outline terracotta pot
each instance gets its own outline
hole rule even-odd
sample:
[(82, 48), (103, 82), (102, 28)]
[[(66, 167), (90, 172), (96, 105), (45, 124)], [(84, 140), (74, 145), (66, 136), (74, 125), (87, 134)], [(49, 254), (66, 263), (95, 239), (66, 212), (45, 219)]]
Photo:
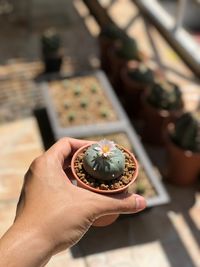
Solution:
[(64, 57), (59, 56), (58, 57), (46, 58), (44, 58), (45, 72), (45, 73), (49, 73), (60, 72), (61, 66), (62, 66), (63, 58)]
[(101, 67), (108, 75), (111, 71), (111, 67), (109, 55), (109, 51), (114, 45), (115, 41), (100, 35), (98, 38), (99, 50), (101, 66)]
[(143, 119), (144, 123), (144, 128), (142, 134), (142, 139), (146, 142), (151, 144), (160, 146), (164, 145), (164, 133), (168, 124), (168, 123), (173, 122), (182, 114), (183, 110), (183, 108), (178, 109), (180, 110), (175, 110), (171, 111), (158, 109), (149, 104), (146, 98), (147, 98), (147, 92), (145, 91), (142, 96), (141, 99), (141, 104), (142, 104), (140, 116)]
[[(77, 150), (76, 153), (73, 155), (71, 163), (71, 167), (73, 175), (77, 182), (77, 185), (82, 188), (92, 191), (96, 193), (107, 195), (111, 195), (121, 193), (127, 190), (128, 190), (128, 188), (136, 179), (138, 175), (138, 172), (139, 166), (137, 161), (133, 154), (123, 147), (122, 148), (130, 155), (132, 159), (135, 164), (136, 168), (132, 178), (131, 182), (122, 188), (111, 190), (106, 190), (98, 189), (86, 184), (82, 181), (79, 178), (76, 173), (74, 166), (74, 164), (75, 160), (80, 152), (81, 154), (83, 150), (90, 146), (91, 145), (86, 145)], [(111, 215), (106, 215), (99, 218), (93, 223), (93, 226), (106, 226), (112, 223), (118, 218), (119, 214), (113, 214)]]
[(186, 151), (182, 149), (182, 148), (178, 146), (171, 140), (170, 135), (174, 127), (174, 123), (170, 123), (167, 128), (167, 131), (165, 135), (165, 141), (168, 153), (168, 157), (167, 180), (170, 182), (177, 185), (184, 186), (190, 185), (194, 183), (197, 179), (200, 174), (200, 153), (194, 153), (190, 151)]
[[(147, 84), (131, 79), (128, 73), (129, 68), (128, 68), (127, 64), (124, 68), (123, 66), (120, 73), (121, 83), (122, 85), (121, 90), (123, 91), (125, 100), (125, 108), (130, 117), (137, 117), (139, 116), (139, 112), (141, 109), (141, 97), (145, 90), (147, 90), (148, 86)], [(140, 63), (135, 61), (135, 65), (137, 65)]]
[(123, 67), (127, 64), (127, 60), (118, 56), (116, 52), (116, 48), (111, 48), (109, 51), (109, 58), (111, 70), (110, 77), (111, 82), (114, 87), (115, 91), (120, 95), (122, 93), (121, 86), (121, 81), (120, 72)]

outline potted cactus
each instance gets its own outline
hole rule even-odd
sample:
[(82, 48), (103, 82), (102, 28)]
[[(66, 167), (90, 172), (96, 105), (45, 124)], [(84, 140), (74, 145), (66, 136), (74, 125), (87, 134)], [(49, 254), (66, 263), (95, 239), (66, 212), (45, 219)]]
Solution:
[(56, 31), (55, 29), (51, 28), (44, 32), (41, 38), (41, 43), (42, 57), (44, 62), (45, 68), (45, 73), (59, 72), (62, 64), (63, 58), (63, 50), (61, 46), (61, 39), (59, 35)]
[(154, 82), (154, 74), (152, 70), (147, 66), (147, 64), (133, 60), (133, 61), (128, 62), (122, 69), (120, 74), (121, 78), (122, 87), (124, 92), (125, 106), (125, 108), (130, 116), (131, 117), (135, 117), (138, 115), (141, 108), (141, 96), (144, 91)]
[(110, 63), (108, 54), (110, 49), (112, 48), (117, 40), (120, 40), (125, 33), (118, 27), (113, 23), (110, 23), (101, 29), (101, 31), (98, 37), (99, 50), (100, 54), (101, 67), (105, 72), (109, 74), (110, 72)]
[(116, 46), (112, 48), (109, 52), (110, 61), (111, 67), (111, 81), (114, 85), (116, 88), (120, 88), (120, 80), (121, 82), (120, 76), (120, 72), (122, 68), (126, 65), (128, 61), (133, 60), (141, 60), (140, 55), (138, 48), (137, 42), (132, 38), (125, 36), (114, 45)]
[(164, 80), (157, 80), (146, 90), (142, 96), (142, 102), (141, 117), (144, 122), (144, 128), (142, 134), (143, 140), (156, 145), (163, 145), (164, 143), (163, 135), (163, 131), (168, 123), (173, 121), (181, 115), (183, 110), (183, 103), (181, 91), (177, 85), (171, 82)]
[(168, 130), (166, 136), (166, 142), (168, 153), (168, 164), (167, 179), (171, 182), (178, 185), (188, 185), (194, 183), (197, 179), (200, 174), (200, 110), (197, 111), (185, 113), (174, 123), (168, 124)]
[[(73, 175), (77, 182), (79, 186), (97, 193), (104, 194), (116, 194), (128, 189), (129, 186), (133, 183), (136, 178), (138, 174), (138, 164), (133, 154), (126, 149), (118, 145), (111, 141), (105, 139), (91, 145), (84, 146), (77, 151), (73, 156), (71, 166)], [(94, 224), (96, 226), (104, 226), (109, 224), (116, 220), (119, 214), (110, 215), (104, 216), (96, 220)]]

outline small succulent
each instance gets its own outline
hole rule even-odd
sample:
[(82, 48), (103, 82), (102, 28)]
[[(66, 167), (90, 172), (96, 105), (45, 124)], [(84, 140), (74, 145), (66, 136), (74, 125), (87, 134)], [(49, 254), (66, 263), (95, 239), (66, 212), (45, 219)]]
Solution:
[(74, 94), (75, 96), (79, 96), (81, 94), (82, 90), (80, 86), (76, 86), (74, 89)]
[(114, 24), (112, 23), (109, 24), (102, 28), (101, 33), (100, 31), (100, 36), (106, 37), (107, 38), (113, 40), (121, 39), (125, 34), (123, 30), (122, 30)]
[(153, 71), (149, 68), (143, 63), (139, 63), (137, 67), (131, 68), (131, 66), (129, 70), (128, 71), (128, 76), (133, 80), (137, 81), (141, 83), (148, 84), (152, 84), (154, 80), (154, 76)]
[(174, 130), (171, 135), (172, 140), (179, 146), (185, 150), (189, 150), (195, 153), (195, 152), (200, 153), (200, 110), (197, 111), (184, 113), (177, 121), (176, 121)]
[(123, 174), (125, 166), (125, 157), (122, 151), (118, 148), (114, 142), (104, 139), (95, 144), (91, 145), (86, 151), (84, 155), (83, 162), (83, 166), (86, 172), (91, 176), (96, 179), (103, 180), (110, 180), (118, 178), (119, 176)]
[(102, 108), (100, 112), (101, 117), (106, 118), (110, 117), (109, 116), (109, 112), (106, 108)]
[(80, 106), (83, 108), (87, 108), (89, 103), (88, 104), (88, 100), (86, 99), (82, 99), (80, 103)]
[(51, 28), (47, 30), (42, 34), (41, 40), (42, 50), (44, 57), (52, 57), (56, 55), (59, 51), (61, 47), (61, 39), (59, 35), (56, 31), (55, 29)]
[(145, 184), (140, 181), (140, 182), (137, 183), (136, 186), (135, 190), (137, 194), (144, 195), (145, 191), (146, 191), (146, 187)]
[(178, 86), (177, 85), (167, 81), (155, 81), (149, 89), (147, 99), (150, 104), (156, 108), (160, 109), (169, 110), (174, 110), (181, 109), (181, 108), (183, 104), (182, 98), (182, 94)]
[(71, 105), (70, 105), (69, 101), (65, 100), (63, 105), (64, 105), (65, 110), (66, 109), (70, 108)]
[(129, 37), (126, 37), (122, 39), (121, 42), (118, 43), (118, 47), (116, 48), (116, 52), (118, 56), (126, 60), (128, 60), (139, 59), (139, 55), (137, 43), (134, 39)]
[(96, 85), (92, 85), (91, 90), (92, 93), (94, 94), (98, 92), (98, 87), (97, 89)]
[(75, 120), (76, 116), (75, 112), (70, 112), (68, 115), (68, 120), (69, 122), (73, 122)]

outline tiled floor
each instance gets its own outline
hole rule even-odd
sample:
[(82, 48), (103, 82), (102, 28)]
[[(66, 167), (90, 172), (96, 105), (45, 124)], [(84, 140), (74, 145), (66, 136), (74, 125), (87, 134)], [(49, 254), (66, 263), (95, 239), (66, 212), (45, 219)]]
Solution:
[[(200, 220), (200, 198), (198, 185), (188, 188), (179, 188), (165, 184), (172, 199), (170, 204), (150, 209), (137, 215), (123, 216), (112, 225), (104, 228), (96, 228), (92, 227), (79, 243), (75, 247), (56, 256), (48, 263), (49, 267), (145, 267), (200, 267)], [(40, 135), (35, 119), (29, 115), (33, 106), (28, 101), (38, 102), (30, 97), (24, 99), (29, 112), (25, 115), (22, 98), (23, 94), (18, 95), (19, 104), (16, 103), (13, 88), (9, 86), (11, 76), (14, 81), (28, 79), (28, 89), (31, 84), (30, 80), (41, 70), (41, 65), (38, 61), (39, 51), (36, 46), (40, 30), (38, 22), (32, 25), (33, 31), (29, 33), (24, 31), (15, 37), (17, 45), (14, 50), (11, 42), (6, 48), (7, 40), (13, 36), (6, 36), (6, 29), (3, 34), (5, 42), (1, 42), (0, 47), (3, 52), (0, 61), (6, 65), (0, 66), (0, 79), (7, 87), (0, 92), (0, 102), (3, 93), (8, 96), (0, 105), (0, 117), (3, 117), (14, 103), (22, 110), (19, 120), (14, 119), (14, 110), (12, 110), (10, 119), (3, 119), (0, 121), (14, 121), (0, 124), (0, 131), (0, 237), (12, 223), (15, 213), (16, 205), (23, 180), (23, 176), (32, 160), (43, 151)], [(62, 25), (61, 31), (65, 39), (67, 65), (68, 71), (87, 69), (96, 64), (97, 51), (95, 45), (95, 41), (89, 34), (77, 13), (72, 5), (72, 1), (63, 1), (61, 5), (68, 5), (67, 12), (69, 16), (67, 29)], [(194, 108), (196, 101), (196, 83), (188, 70), (158, 36), (155, 31), (155, 38), (160, 46), (159, 54), (168, 56), (162, 58), (169, 68), (172, 59), (176, 61), (176, 70), (171, 70), (168, 74), (182, 84), (185, 92), (186, 102), (189, 108)], [(113, 1), (113, 6), (109, 9), (112, 16), (116, 18), (122, 18), (119, 23), (126, 25), (129, 17), (134, 15), (135, 11), (131, 9), (132, 5), (129, 0)], [(141, 20), (137, 20), (137, 28), (130, 26), (129, 32), (147, 41), (141, 43), (142, 49), (149, 49), (147, 35), (141, 35)], [(89, 15), (86, 22), (92, 34), (97, 33), (98, 29)], [(9, 58), (30, 58), (31, 54), (31, 63), (21, 63), (10, 61)], [(23, 46), (26, 39), (30, 42), (30, 46)], [(80, 1), (75, 1), (77, 7), (81, 8)], [(79, 43), (83, 43), (83, 48), (79, 49)], [(48, 24), (46, 20), (41, 27)], [(40, 4), (40, 0), (34, 2)], [(77, 39), (72, 41), (75, 35)], [(194, 99), (194, 102), (186, 99)], [(61, 20), (57, 21), (60, 26)], [(4, 114), (3, 108), (7, 109)], [(84, 14), (83, 10), (78, 10)], [(154, 155), (159, 155), (155, 151)]]

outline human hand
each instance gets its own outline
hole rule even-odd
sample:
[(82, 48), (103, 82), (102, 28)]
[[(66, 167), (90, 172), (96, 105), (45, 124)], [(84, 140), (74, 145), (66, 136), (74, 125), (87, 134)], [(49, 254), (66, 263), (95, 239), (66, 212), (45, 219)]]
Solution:
[(19, 230), (21, 225), (28, 231), (34, 230), (40, 237), (43, 245), (47, 244), (48, 248), (45, 253), (49, 253), (48, 257), (45, 255), (45, 259), (49, 258), (56, 253), (73, 245), (82, 237), (95, 220), (103, 215), (118, 213), (135, 213), (145, 208), (145, 201), (143, 197), (136, 195), (131, 195), (127, 193), (118, 194), (111, 197), (94, 193), (78, 187), (72, 184), (70, 174), (66, 174), (64, 170), (67, 160), (69, 165), (70, 158), (76, 150), (91, 142), (68, 138), (63, 138), (52, 146), (48, 151), (33, 161), (25, 177), (24, 183), (17, 209), (16, 217), (14, 225), (18, 225)]

